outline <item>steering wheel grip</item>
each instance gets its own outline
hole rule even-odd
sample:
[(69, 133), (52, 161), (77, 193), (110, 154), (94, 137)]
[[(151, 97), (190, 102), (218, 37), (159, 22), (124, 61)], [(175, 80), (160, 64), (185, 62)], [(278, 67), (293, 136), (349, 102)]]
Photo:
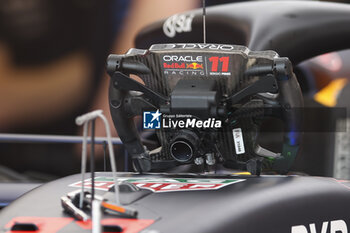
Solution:
[(114, 85), (114, 81), (113, 77), (115, 74), (111, 76), (109, 90), (109, 102), (110, 110), (113, 122), (117, 130), (119, 136), (123, 142), (124, 147), (131, 156), (133, 160), (134, 165), (137, 170), (141, 172), (151, 170), (151, 162), (149, 156), (141, 142), (140, 138), (132, 118), (128, 117), (128, 115), (125, 111), (124, 104), (125, 98), (129, 91), (119, 89)]
[[(280, 156), (272, 160), (273, 162), (272, 169), (282, 174), (287, 173), (294, 161), (297, 155), (299, 147), (301, 143), (302, 135), (302, 127), (303, 119), (302, 108), (304, 107), (302, 93), (298, 82), (295, 75), (292, 70), (292, 66), (287, 58), (279, 58), (275, 63), (275, 69), (277, 72), (277, 81), (279, 89), (279, 95), (277, 98), (282, 108), (282, 118), (285, 123), (285, 130), (286, 132), (284, 136), (283, 143), (282, 152)], [(286, 72), (282, 72), (283, 69)]]
[(277, 97), (266, 98), (274, 101), (281, 111), (272, 111), (270, 115), (279, 118), (284, 122), (285, 132), (283, 139), (282, 153), (276, 153), (262, 147), (258, 144), (253, 145), (255, 154), (259, 155), (259, 156), (268, 158), (269, 163), (269, 167), (273, 170), (283, 174), (287, 173), (294, 161), (297, 155), (301, 141), (302, 133), (302, 122), (303, 116), (302, 112), (303, 104), (303, 99), (300, 87), (295, 76), (292, 69), (292, 65), (288, 58), (274, 58), (274, 64), (271, 71), (276, 79), (279, 91)]

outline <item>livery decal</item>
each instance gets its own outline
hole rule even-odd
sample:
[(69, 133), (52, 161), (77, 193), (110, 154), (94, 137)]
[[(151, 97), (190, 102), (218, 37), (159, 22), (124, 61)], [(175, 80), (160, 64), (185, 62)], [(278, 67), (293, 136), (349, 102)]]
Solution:
[[(123, 233), (136, 233), (141, 231), (148, 227), (155, 222), (155, 220), (149, 219), (131, 219), (112, 218), (108, 219), (103, 219), (100, 224), (107, 225), (116, 225), (120, 226), (123, 230), (124, 228)], [(87, 230), (91, 230), (92, 228), (92, 224), (91, 220), (85, 222), (83, 221), (76, 221), (76, 224), (82, 228), (83, 229)]]
[[(118, 182), (127, 182), (131, 183), (140, 188), (145, 189), (151, 190), (153, 192), (163, 192), (186, 191), (212, 190), (217, 190), (226, 186), (240, 182), (245, 181), (245, 179), (215, 179), (193, 178), (124, 178), (118, 178)], [(114, 186), (113, 177), (95, 177), (95, 185), (96, 189), (107, 191)], [(87, 179), (84, 183), (86, 188), (91, 188), (91, 179)], [(71, 187), (81, 187), (81, 181), (68, 185)]]
[(194, 14), (177, 14), (170, 17), (164, 22), (163, 27), (163, 31), (166, 36), (170, 38), (171, 38), (175, 37), (177, 33), (187, 32), (191, 32), (192, 30), (192, 23), (194, 16)]
[[(16, 217), (11, 220), (5, 227), (10, 230), (7, 231), (8, 233), (15, 232), (19, 233), (22, 232), (30, 232), (28, 231), (10, 231), (11, 227), (16, 223), (30, 223), (36, 225), (38, 228), (38, 230), (32, 232), (39, 233), (55, 233), (59, 231), (65, 227), (69, 224), (75, 220), (73, 218), (61, 217), (36, 217), (22, 216), (20, 217)], [(1, 229), (0, 232), (2, 232)]]

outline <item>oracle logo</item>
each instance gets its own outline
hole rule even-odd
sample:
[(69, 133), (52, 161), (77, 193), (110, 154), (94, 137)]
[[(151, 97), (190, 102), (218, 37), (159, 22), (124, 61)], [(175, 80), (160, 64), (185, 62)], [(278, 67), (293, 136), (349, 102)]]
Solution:
[(195, 62), (202, 63), (203, 61), (203, 57), (201, 56), (185, 56), (169, 55), (164, 55), (163, 58), (164, 61), (169, 62), (191, 62), (191, 63)]

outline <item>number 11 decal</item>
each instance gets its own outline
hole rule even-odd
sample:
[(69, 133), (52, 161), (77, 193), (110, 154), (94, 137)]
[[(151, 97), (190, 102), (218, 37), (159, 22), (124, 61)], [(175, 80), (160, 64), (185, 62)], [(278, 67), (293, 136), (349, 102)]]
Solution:
[(219, 72), (228, 72), (229, 64), (229, 57), (220, 57), (222, 58), (216, 57), (210, 57), (209, 60), (212, 64), (211, 68), (211, 72), (218, 72), (219, 62), (219, 60), (222, 64), (221, 71)]

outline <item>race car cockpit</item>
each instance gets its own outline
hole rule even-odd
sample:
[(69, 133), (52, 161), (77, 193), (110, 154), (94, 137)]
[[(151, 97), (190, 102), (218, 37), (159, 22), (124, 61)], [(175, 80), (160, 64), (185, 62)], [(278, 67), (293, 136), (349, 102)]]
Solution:
[[(304, 104), (302, 93), (292, 66), (313, 56), (333, 50), (349, 48), (350, 30), (350, 5), (302, 1), (261, 1), (219, 6), (207, 9), (208, 40), (201, 43), (202, 14), (200, 10), (176, 15), (148, 27), (136, 38), (136, 47), (121, 55), (110, 55), (107, 60), (107, 71), (110, 76), (109, 102), (112, 119), (125, 148), (133, 162), (135, 172), (117, 172), (108, 123), (100, 110), (78, 117), (76, 123), (84, 126), (82, 174), (69, 176), (46, 184), (23, 196), (0, 212), (0, 231), (9, 232), (23, 231), (46, 232), (151, 232), (242, 232), (246, 233), (269, 232), (314, 233), (318, 232), (347, 233), (350, 222), (348, 210), (350, 206), (349, 181), (323, 177), (301, 176), (287, 174), (296, 158), (302, 142)], [(96, 118), (100, 118), (106, 123), (112, 172), (95, 172), (93, 167), (94, 127)], [(268, 118), (284, 124), (278, 152), (270, 149), (258, 141), (264, 121)], [(91, 167), (90, 177), (85, 177), (87, 150), (87, 131), (89, 123), (92, 127), (90, 163)], [(142, 131), (154, 133), (157, 144), (149, 143), (140, 137), (136, 124), (141, 119), (136, 117), (141, 115)], [(202, 168), (201, 172), (165, 173), (170, 169), (189, 165)], [(228, 168), (229, 172), (221, 173), (218, 165)], [(234, 170), (246, 171), (237, 174)]]
[[(338, 161), (333, 161), (337, 145), (333, 143), (335, 139), (334, 132), (346, 131), (343, 129), (335, 129), (337, 115), (344, 119), (347, 109), (342, 105), (335, 108), (325, 108), (313, 100), (313, 93), (309, 91), (309, 85), (302, 62), (317, 56), (333, 51), (343, 50), (349, 48), (348, 42), (350, 38), (349, 17), (349, 5), (314, 1), (259, 1), (216, 6), (208, 8), (206, 19), (207, 39), (210, 43), (244, 45), (253, 51), (270, 50), (276, 51), (282, 57), (288, 57), (292, 63), (294, 72), (303, 92), (304, 106), (304, 114), (302, 126), (304, 132), (303, 139), (306, 143), (301, 146), (293, 170), (302, 171), (310, 175), (335, 176), (334, 165)], [(137, 48), (148, 49), (152, 44), (161, 43), (196, 43), (203, 41), (202, 22), (202, 10), (197, 10), (175, 15), (162, 21), (156, 22), (141, 31), (136, 38), (135, 43)], [(282, 149), (274, 143), (282, 136), (283, 127), (277, 121), (273, 120), (262, 128), (266, 131), (272, 131), (272, 134), (264, 134), (265, 146), (277, 151)], [(311, 83), (318, 82), (317, 77), (312, 77)], [(344, 98), (341, 102), (347, 102)], [(349, 173), (347, 170), (342, 173)]]

